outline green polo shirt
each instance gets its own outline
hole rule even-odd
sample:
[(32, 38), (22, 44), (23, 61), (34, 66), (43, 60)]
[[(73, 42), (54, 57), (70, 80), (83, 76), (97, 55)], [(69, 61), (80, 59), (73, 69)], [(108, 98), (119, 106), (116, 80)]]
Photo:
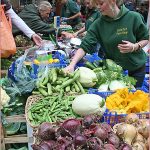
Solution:
[[(66, 4), (62, 7), (61, 13), (61, 17), (65, 17), (68, 18), (75, 15), (76, 14), (80, 12), (80, 9), (75, 1), (71, 0), (68, 0)], [(81, 21), (80, 17), (70, 20), (68, 20), (67, 23), (68, 24), (72, 26), (74, 26), (81, 22)]]
[(146, 60), (146, 55), (144, 51), (142, 49), (134, 52), (126, 53), (121, 53), (117, 46), (118, 46), (119, 43), (122, 43), (122, 40), (126, 40), (135, 43), (142, 40), (148, 40), (149, 36), (148, 34), (148, 30), (143, 18), (139, 13), (132, 11), (130, 11), (123, 5), (116, 19), (113, 19), (106, 16), (100, 16), (100, 18), (95, 21), (90, 27), (87, 33), (80, 46), (84, 51), (88, 53), (92, 53), (94, 52), (93, 47), (97, 44), (95, 43), (99, 42), (103, 49), (106, 57), (107, 58), (114, 60), (117, 64), (121, 65), (125, 70), (133, 71), (141, 67), (145, 64)]

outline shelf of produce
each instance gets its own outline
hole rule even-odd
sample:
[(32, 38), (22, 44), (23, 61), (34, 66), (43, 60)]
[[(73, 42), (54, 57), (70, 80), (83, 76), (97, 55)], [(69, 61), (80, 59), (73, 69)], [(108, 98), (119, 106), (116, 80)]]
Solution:
[[(5, 135), (3, 127), (0, 128), (2, 128), (1, 137), (1, 148), (0, 148), (1, 150), (5, 150), (5, 146), (6, 144), (17, 143), (28, 143), (28, 150), (32, 150), (31, 147), (32, 142), (33, 144), (32, 130), (27, 127), (27, 134), (14, 135), (10, 136)], [(5, 118), (8, 123), (19, 122), (26, 122), (25, 116), (23, 113), (22, 115), (18, 115), (8, 116)], [(28, 127), (28, 124), (27, 125)]]

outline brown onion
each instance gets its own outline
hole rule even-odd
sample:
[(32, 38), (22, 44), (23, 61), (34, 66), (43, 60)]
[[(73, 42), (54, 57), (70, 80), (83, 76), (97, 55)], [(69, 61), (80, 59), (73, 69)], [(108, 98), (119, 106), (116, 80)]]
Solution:
[(129, 124), (137, 123), (139, 120), (139, 119), (138, 115), (134, 113), (131, 113), (127, 115), (125, 119), (125, 122)]
[(139, 126), (138, 131), (143, 137), (147, 139), (149, 137), (150, 125), (150, 120), (146, 119), (145, 119), (141, 120), (141, 122), (142, 124)]
[(147, 149), (148, 150), (149, 150), (150, 146), (150, 138), (149, 136), (145, 144)]

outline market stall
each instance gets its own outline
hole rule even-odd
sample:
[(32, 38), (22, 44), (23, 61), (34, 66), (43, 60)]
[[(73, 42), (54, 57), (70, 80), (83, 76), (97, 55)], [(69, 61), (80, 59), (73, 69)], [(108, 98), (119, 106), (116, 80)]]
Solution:
[[(95, 150), (149, 150), (149, 132), (150, 128), (149, 119), (150, 119), (149, 106), (149, 53), (147, 53), (146, 74), (145, 79), (141, 88), (135, 88), (136, 80), (132, 77), (130, 77), (127, 70), (123, 70), (123, 68), (112, 60), (108, 59), (100, 58), (97, 53), (87, 54), (76, 64), (74, 73), (64, 72), (64, 68), (69, 64), (82, 41), (82, 37), (72, 38), (70, 39), (58, 37), (58, 33), (55, 35), (41, 36), (44, 40), (40, 47), (34, 46), (33, 43), (22, 41), (22, 38), (16, 36), (16, 42), (19, 46), (16, 56), (15, 55), (9, 60), (4, 58), (1, 73), (2, 77), (0, 81), (1, 89), (1, 104), (2, 136), (2, 143), (1, 150), (12, 150), (11, 148), (22, 150)], [(59, 27), (61, 30), (73, 33), (71, 25), (60, 25), (55, 19), (54, 26), (57, 32)]]
[[(143, 128), (149, 129), (147, 125), (149, 117), (148, 102), (148, 86), (146, 85), (148, 78), (145, 78), (142, 89), (134, 89), (135, 80), (128, 76), (127, 72), (123, 72), (121, 67), (111, 60), (108, 59), (104, 61), (96, 54), (90, 55), (86, 55), (83, 60), (77, 64), (75, 73), (69, 74), (65, 74), (62, 69), (67, 66), (67, 65), (78, 45), (73, 45), (74, 40), (73, 39), (66, 45), (64, 40), (60, 39), (59, 44), (59, 49), (55, 48), (55, 44), (46, 40), (41, 50), (35, 47), (27, 49), (24, 54), (17, 59), (10, 65), (7, 76), (1, 79), (1, 85), (8, 95), (7, 101), (2, 110), (2, 118), (4, 131), (9, 135), (4, 134), (3, 141), (3, 150), (5, 144), (16, 143), (28, 143), (28, 149), (36, 149), (36, 147), (42, 147), (46, 148), (53, 143), (47, 143), (40, 133), (36, 134), (42, 130), (46, 134), (55, 130), (58, 135), (55, 139), (45, 139), (48, 140), (53, 140), (54, 149), (58, 149), (62, 146), (75, 147), (75, 149), (86, 149), (90, 147), (95, 149), (95, 146), (105, 149), (111, 149), (126, 148), (130, 149), (134, 147), (146, 146), (146, 141), (148, 137), (146, 132)], [(65, 135), (59, 135), (59, 128), (61, 128), (71, 121), (70, 124), (79, 124), (70, 131), (66, 125)], [(130, 132), (130, 130), (135, 131), (135, 133), (129, 141), (120, 132)], [(25, 122), (26, 133), (20, 134), (21, 126), (22, 126), (20, 122)], [(140, 142), (133, 140), (136, 136), (137, 131), (140, 133)], [(79, 136), (74, 137), (71, 132), (80, 132)], [(78, 144), (76, 143), (78, 139), (83, 139)], [(125, 125), (125, 131), (120, 131), (120, 127), (124, 129)], [(104, 140), (102, 135), (107, 135)], [(138, 128), (137, 124), (144, 125), (139, 127)], [(68, 135), (68, 131), (71, 136), (69, 139)], [(109, 131), (106, 133), (105, 127)], [(12, 122), (15, 124), (7, 125)], [(112, 143), (117, 141), (119, 143)], [(113, 137), (111, 137), (112, 133), (113, 132)]]

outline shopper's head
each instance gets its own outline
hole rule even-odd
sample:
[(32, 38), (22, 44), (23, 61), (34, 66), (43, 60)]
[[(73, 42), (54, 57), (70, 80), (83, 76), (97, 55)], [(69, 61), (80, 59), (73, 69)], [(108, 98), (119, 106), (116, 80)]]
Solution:
[(66, 4), (67, 2), (67, 0), (60, 0), (61, 4)]
[(93, 0), (84, 0), (84, 4), (88, 9), (92, 9), (92, 8), (96, 7), (95, 3), (93, 3)]
[(116, 8), (121, 8), (119, 7), (123, 4), (123, 0), (93, 0), (95, 4), (96, 4), (102, 15), (111, 16), (113, 15), (111, 14), (114, 14), (116, 10)]
[(46, 1), (44, 1), (40, 2), (40, 4), (38, 6), (39, 12), (42, 19), (46, 19), (49, 18), (49, 15), (51, 11), (52, 7), (50, 3)]

